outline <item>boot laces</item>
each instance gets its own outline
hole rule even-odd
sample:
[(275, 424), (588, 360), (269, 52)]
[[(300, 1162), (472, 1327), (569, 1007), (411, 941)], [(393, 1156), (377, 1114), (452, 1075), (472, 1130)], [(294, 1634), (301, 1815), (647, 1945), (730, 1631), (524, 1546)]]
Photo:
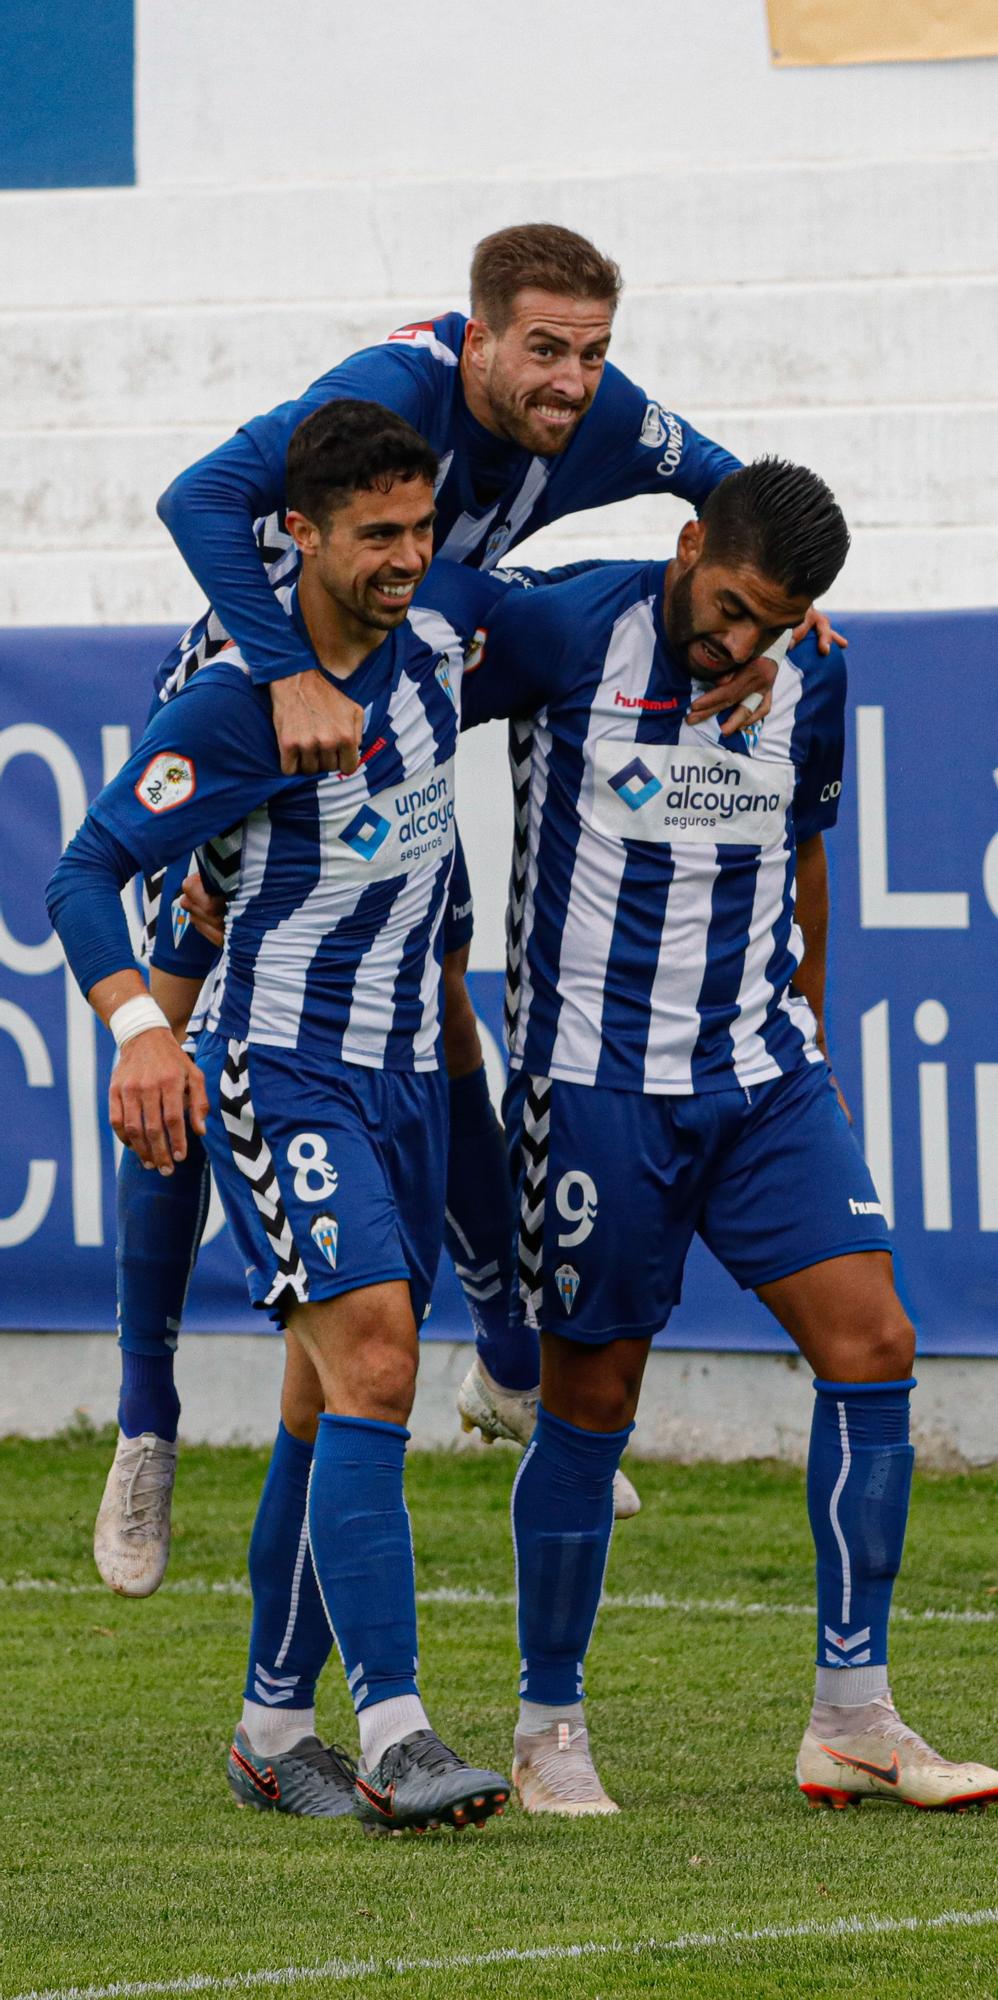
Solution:
[(157, 1527), (172, 1490), (173, 1480), (173, 1458), (157, 1451), (155, 1438), (145, 1435), (137, 1442), (139, 1447), (120, 1470), (125, 1484), (123, 1534), (141, 1534)]

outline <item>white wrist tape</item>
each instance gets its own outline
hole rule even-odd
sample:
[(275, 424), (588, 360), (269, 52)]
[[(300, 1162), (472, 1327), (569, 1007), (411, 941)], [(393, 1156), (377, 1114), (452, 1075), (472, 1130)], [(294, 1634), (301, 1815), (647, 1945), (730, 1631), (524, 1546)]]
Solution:
[(170, 1024), (163, 1011), (149, 994), (143, 994), (118, 1006), (109, 1018), (108, 1025), (119, 1051), (131, 1040), (148, 1029), (165, 1028), (169, 1031)]

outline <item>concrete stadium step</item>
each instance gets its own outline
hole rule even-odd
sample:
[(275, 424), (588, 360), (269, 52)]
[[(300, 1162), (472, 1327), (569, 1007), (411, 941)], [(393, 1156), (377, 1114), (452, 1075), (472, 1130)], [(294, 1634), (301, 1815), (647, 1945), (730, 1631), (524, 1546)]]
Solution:
[[(613, 352), (620, 365), (667, 406), (689, 415), (690, 406), (780, 408), (799, 402), (814, 406), (986, 400), (994, 394), (994, 358), (998, 348), (998, 279), (998, 275), (701, 288), (682, 286), (629, 293)], [(16, 429), (211, 423), (229, 427), (303, 390), (312, 379), (358, 348), (380, 341), (394, 324), (428, 316), (434, 300), (424, 292), (391, 302), (152, 307), (127, 311), (0, 314), (0, 406)]]
[[(745, 460), (773, 450), (816, 467), (831, 482), (853, 527), (984, 526), (998, 518), (998, 403), (876, 409), (732, 411), (693, 407), (685, 413), (711, 436), (720, 437)], [(175, 474), (226, 434), (226, 426), (199, 430), (11, 432), (4, 440), (5, 482), (0, 494), (0, 550), (155, 548), (166, 546), (165, 532), (155, 517), (155, 499)], [(627, 527), (663, 533), (662, 501), (654, 497), (625, 503)], [(585, 516), (585, 534), (591, 550), (626, 517), (616, 507)]]
[[(202, 609), (196, 585), (165, 536), (161, 548), (0, 553), (0, 626), (167, 623), (178, 632)], [(831, 596), (834, 604), (856, 610), (926, 610), (987, 605), (994, 602), (994, 529), (990, 528), (887, 528), (858, 528), (845, 568)], [(607, 559), (655, 559), (670, 553), (682, 514), (667, 503), (659, 509), (659, 529), (621, 527), (594, 540), (582, 517), (546, 530), (516, 553), (537, 566), (551, 566), (598, 554)]]
[(968, 137), (967, 156), (813, 159), (731, 162), (664, 161), (646, 172), (519, 174), (465, 179), (346, 179), (324, 184), (10, 192), (0, 194), (5, 309), (69, 309), (161, 303), (428, 298), (435, 311), (465, 303), (470, 248), (485, 233), (518, 220), (554, 220), (587, 233), (621, 262), (629, 291), (666, 285), (715, 286), (880, 277), (998, 271), (998, 155), (975, 157)]

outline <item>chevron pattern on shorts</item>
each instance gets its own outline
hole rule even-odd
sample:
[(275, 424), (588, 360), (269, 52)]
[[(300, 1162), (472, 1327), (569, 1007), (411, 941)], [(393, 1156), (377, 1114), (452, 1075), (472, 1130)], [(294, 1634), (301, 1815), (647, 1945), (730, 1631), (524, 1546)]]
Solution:
[(542, 1298), (543, 1272), (543, 1237), (549, 1144), (551, 1079), (530, 1077), (528, 1081), (520, 1137), (523, 1164), (518, 1245), (518, 1288), (528, 1325), (538, 1329)]
[(531, 722), (513, 721), (509, 728), (509, 760), (514, 798), (513, 848), (506, 916), (506, 970), (504, 1000), (504, 1023), (508, 1048), (512, 1046), (520, 1001), (526, 875), (528, 852), (528, 809), (533, 737)]
[(296, 1247), (277, 1178), (273, 1158), (257, 1120), (250, 1093), (246, 1043), (230, 1039), (220, 1083), (220, 1112), (235, 1164), (250, 1185), (255, 1206), (260, 1216), (278, 1269), (263, 1303), (274, 1304), (288, 1288), (301, 1304), (309, 1300), (307, 1274)]

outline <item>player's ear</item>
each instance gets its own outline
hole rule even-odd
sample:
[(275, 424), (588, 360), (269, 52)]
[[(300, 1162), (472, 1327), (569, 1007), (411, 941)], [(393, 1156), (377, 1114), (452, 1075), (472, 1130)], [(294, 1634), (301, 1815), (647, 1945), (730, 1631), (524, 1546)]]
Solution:
[(470, 317), (466, 323), (465, 334), (465, 346), (471, 365), (480, 365), (487, 357), (491, 345), (496, 338), (484, 319)]
[(291, 509), (285, 515), (285, 525), (301, 554), (314, 554), (321, 540), (321, 532), (317, 524), (301, 513)]
[(697, 519), (685, 523), (679, 535), (677, 545), (677, 555), (683, 568), (692, 567), (699, 559), (703, 551), (706, 533), (704, 524)]

